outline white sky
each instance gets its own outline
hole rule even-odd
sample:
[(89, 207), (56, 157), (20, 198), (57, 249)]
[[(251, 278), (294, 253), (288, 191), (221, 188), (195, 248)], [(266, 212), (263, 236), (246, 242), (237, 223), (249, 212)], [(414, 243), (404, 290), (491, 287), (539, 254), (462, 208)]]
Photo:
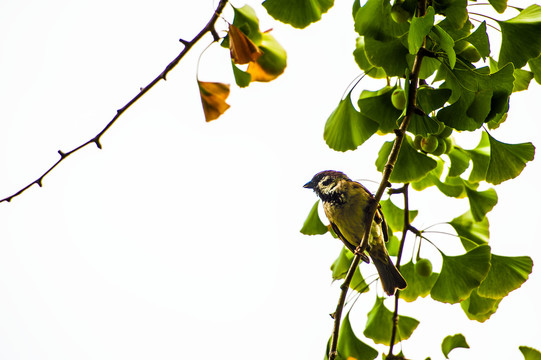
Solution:
[[(273, 34), (289, 53), (287, 73), (271, 84), (255, 84), (246, 89), (233, 88), (228, 103), (232, 106), (220, 120), (205, 124), (194, 75), (198, 56), (211, 39), (207, 36), (168, 77), (121, 117), (102, 139), (103, 151), (90, 146), (68, 158), (46, 178), (42, 189), (36, 186), (9, 203), (0, 203), (0, 359), (277, 359), (321, 359), (333, 324), (328, 314), (334, 310), (338, 296), (338, 284), (331, 285), (329, 268), (342, 246), (329, 236), (306, 237), (298, 232), (316, 197), (301, 187), (317, 171), (330, 168), (344, 171), (353, 178), (380, 181), (374, 163), (382, 138), (374, 138), (355, 152), (336, 153), (322, 141), (323, 125), (351, 80), (360, 73), (351, 56), (355, 40), (349, 2), (339, 1), (320, 22), (301, 32), (272, 21), (257, 1), (248, 1), (260, 16), (263, 30), (273, 28)], [(57, 150), (69, 150), (93, 137), (141, 87), (151, 81), (182, 48), (177, 38), (191, 39), (209, 19), (215, 5), (210, 1), (40, 1), (20, 0), (0, 3), (0, 197), (8, 196), (39, 176), (58, 158)], [(541, 279), (537, 265), (524, 286), (503, 300), (497, 313), (483, 324), (467, 320), (459, 305), (444, 305), (428, 299), (411, 304), (401, 302), (401, 312), (422, 322), (403, 348), (408, 358), (443, 358), (439, 347), (444, 336), (462, 332), (472, 349), (452, 351), (451, 358), (469, 359), (488, 358), (522, 359), (518, 345), (541, 348), (541, 313), (537, 304)], [(492, 252), (503, 255), (530, 255), (536, 263), (541, 260), (541, 248), (538, 234), (541, 167), (537, 161), (528, 165), (520, 178), (498, 186), (499, 203), (490, 214)], [(538, 84), (530, 91), (513, 95), (509, 119), (494, 135), (500, 142), (541, 144)], [(467, 210), (467, 200), (451, 200), (436, 192), (411, 193), (411, 205), (422, 210), (414, 225), (421, 229), (452, 218)], [(232, 82), (227, 51), (216, 45), (203, 55), (199, 76), (204, 80)], [(375, 302), (375, 291), (361, 296), (352, 313), (354, 328), (361, 337), (366, 313)], [(448, 254), (458, 253), (452, 237), (432, 238)], [(460, 134), (457, 142), (474, 146), (478, 138)], [(374, 90), (383, 84), (365, 81), (360, 85)], [(425, 244), (425, 256), (435, 253)], [(225, 18), (233, 19), (230, 7)], [(443, 224), (437, 230), (450, 231)]]

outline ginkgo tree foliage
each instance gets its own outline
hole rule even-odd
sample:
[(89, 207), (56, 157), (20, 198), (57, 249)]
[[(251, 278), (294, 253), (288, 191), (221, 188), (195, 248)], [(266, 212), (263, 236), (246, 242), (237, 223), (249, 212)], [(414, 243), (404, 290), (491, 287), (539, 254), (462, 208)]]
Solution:
[[(381, 88), (375, 91), (362, 89), (362, 77), (346, 94), (329, 116), (322, 132), (325, 141), (330, 148), (339, 152), (354, 151), (374, 136), (397, 133), (406, 116), (410, 117), (389, 181), (396, 190), (401, 184), (418, 191), (433, 187), (446, 197), (468, 200), (469, 210), (447, 221), (456, 233), (455, 241), (463, 247), (462, 254), (447, 254), (431, 241), (429, 236), (415, 227), (415, 219), (422, 216), (424, 209), (399, 208), (389, 199), (381, 200), (380, 205), (386, 217), (391, 240), (387, 244), (390, 255), (396, 256), (402, 273), (409, 286), (395, 295), (408, 303), (429, 295), (434, 301), (459, 305), (466, 317), (474, 321), (483, 322), (490, 318), (507, 295), (516, 290), (527, 280), (534, 266), (530, 256), (508, 256), (493, 253), (489, 241), (489, 213), (498, 204), (497, 185), (516, 178), (534, 157), (536, 149), (532, 143), (509, 143), (503, 131), (497, 138), (491, 131), (504, 126), (509, 110), (509, 99), (515, 92), (527, 90), (531, 81), (541, 82), (541, 6), (517, 7), (505, 0), (491, 0), (488, 5), (500, 15), (497, 19), (479, 14), (479, 5), (473, 17), (470, 6), (479, 4), (458, 0), (439, 1), (433, 0), (353, 0), (352, 5), (352, 27), (358, 36), (351, 52), (363, 75), (381, 80)], [(386, 307), (382, 298), (375, 295), (373, 308), (367, 310), (366, 328), (353, 331), (348, 312), (342, 320), (334, 355), (329, 343), (325, 357), (344, 359), (406, 358), (405, 354), (392, 352), (392, 344), (408, 339), (422, 320), (400, 313), (398, 306), (393, 310)], [(333, 6), (333, 0), (265, 0), (263, 5), (271, 16), (296, 28), (304, 28), (317, 21)], [(255, 14), (251, 11), (236, 9), (234, 24), (263, 52), (250, 63), (258, 64), (267, 55), (264, 70), (277, 75), (285, 66), (285, 54), (273, 38), (265, 48), (266, 33), (258, 29)], [(320, 203), (316, 202), (312, 207), (301, 230), (306, 235), (334, 235), (319, 215)], [(355, 256), (345, 247), (330, 268), (333, 280), (345, 279)], [(349, 287), (363, 296), (370, 296), (372, 283), (365, 280), (360, 267), (355, 269)], [(451, 334), (442, 341), (442, 352), (445, 357), (456, 347), (468, 348), (467, 339), (461, 334)], [(383, 141), (374, 166), (383, 174), (395, 141)], [(248, 70), (240, 70), (232, 56), (236, 83), (242, 87), (259, 78), (248, 64)], [(435, 246), (442, 266), (437, 272), (433, 271), (430, 259), (420, 258), (420, 246)], [(464, 149), (454, 141), (465, 132), (472, 132), (478, 135), (478, 146)], [(418, 255), (401, 259), (400, 250), (404, 241), (414, 242)], [(524, 346), (519, 349), (526, 359), (538, 358), (538, 350)], [(378, 354), (370, 342), (391, 346), (388, 354)], [(502, 34), (498, 54), (494, 54), (494, 31)], [(423, 60), (419, 69), (413, 69), (420, 53)], [(410, 83), (412, 77), (418, 80), (412, 93)], [(230, 39), (223, 44), (232, 48)], [(354, 334), (364, 334), (363, 340)]]

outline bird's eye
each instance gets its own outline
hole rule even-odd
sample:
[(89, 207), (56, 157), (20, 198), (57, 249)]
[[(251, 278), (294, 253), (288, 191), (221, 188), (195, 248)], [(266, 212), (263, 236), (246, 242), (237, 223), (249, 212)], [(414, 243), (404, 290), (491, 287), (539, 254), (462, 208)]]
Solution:
[(327, 186), (331, 184), (332, 180), (331, 178), (326, 178), (322, 183), (323, 186)]

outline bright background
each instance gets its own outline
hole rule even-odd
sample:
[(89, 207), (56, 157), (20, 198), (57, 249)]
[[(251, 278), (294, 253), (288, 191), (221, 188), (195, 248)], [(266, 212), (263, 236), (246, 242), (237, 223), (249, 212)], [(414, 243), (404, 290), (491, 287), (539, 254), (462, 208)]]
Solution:
[[(316, 197), (301, 187), (317, 170), (339, 169), (375, 190), (380, 178), (373, 165), (383, 138), (375, 137), (354, 152), (340, 153), (329, 150), (322, 138), (324, 123), (359, 70), (351, 56), (355, 39), (349, 1), (338, 1), (323, 19), (302, 32), (271, 20), (257, 1), (248, 1), (260, 17), (262, 30), (270, 29), (289, 54), (287, 72), (271, 84), (254, 84), (245, 90), (234, 87), (228, 101), (232, 106), (220, 120), (205, 124), (195, 79), (197, 57), (210, 41), (208, 36), (161, 83), (122, 116), (102, 139), (103, 151), (91, 145), (70, 157), (44, 179), (43, 189), (35, 186), (10, 203), (0, 203), (0, 359), (321, 359), (332, 327), (331, 317), (338, 297), (338, 284), (331, 284), (329, 267), (342, 247), (331, 235), (308, 237), (298, 232)], [(0, 2), (0, 197), (8, 196), (38, 177), (58, 159), (58, 150), (67, 151), (95, 136), (128, 100), (163, 70), (182, 48), (178, 38), (191, 39), (208, 21), (216, 4), (208, 1), (20, 0)], [(401, 313), (422, 321), (410, 340), (403, 343), (404, 354), (413, 359), (443, 359), (439, 346), (446, 335), (463, 332), (472, 349), (452, 351), (451, 359), (521, 359), (519, 344), (541, 349), (540, 274), (536, 265), (532, 276), (522, 287), (503, 300), (496, 314), (483, 324), (467, 320), (459, 305), (446, 305), (427, 299), (412, 304), (400, 302)], [(539, 234), (541, 164), (529, 163), (521, 176), (498, 187), (499, 203), (490, 214), (492, 252), (503, 255), (530, 255), (536, 263), (541, 261)], [(502, 142), (541, 144), (539, 117), (540, 86), (531, 84), (531, 91), (512, 95), (509, 120), (491, 134)], [(435, 191), (411, 194), (412, 207), (422, 210), (414, 224), (419, 230), (463, 214), (468, 201), (449, 199)], [(201, 80), (233, 82), (227, 51), (216, 44), (202, 56), (199, 73)], [(366, 313), (376, 300), (373, 291), (359, 298), (350, 317), (361, 339)], [(447, 236), (431, 237), (442, 250), (458, 254), (457, 240)], [(457, 141), (468, 148), (476, 145), (479, 135), (459, 134)], [(383, 84), (364, 80), (360, 86), (375, 89)], [(426, 257), (436, 253), (428, 244), (424, 246)], [(231, 21), (233, 12), (228, 7), (224, 16)], [(438, 225), (435, 230), (450, 231), (446, 225)]]

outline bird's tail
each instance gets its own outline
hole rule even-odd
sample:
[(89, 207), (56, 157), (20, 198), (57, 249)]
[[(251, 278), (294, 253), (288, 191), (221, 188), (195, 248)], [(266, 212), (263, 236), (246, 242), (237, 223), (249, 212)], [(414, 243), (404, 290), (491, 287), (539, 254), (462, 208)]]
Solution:
[(372, 257), (372, 260), (378, 272), (384, 291), (390, 296), (394, 295), (397, 289), (402, 290), (406, 288), (407, 284), (404, 278), (392, 262), (388, 255), (387, 255), (386, 259), (379, 259), (375, 257)]

